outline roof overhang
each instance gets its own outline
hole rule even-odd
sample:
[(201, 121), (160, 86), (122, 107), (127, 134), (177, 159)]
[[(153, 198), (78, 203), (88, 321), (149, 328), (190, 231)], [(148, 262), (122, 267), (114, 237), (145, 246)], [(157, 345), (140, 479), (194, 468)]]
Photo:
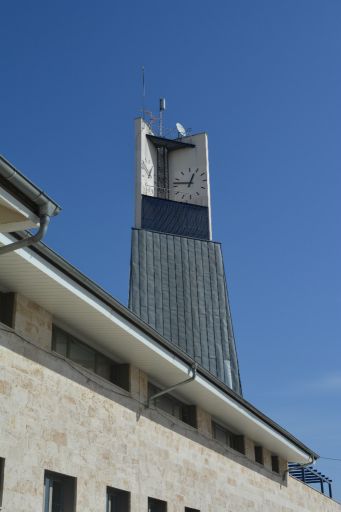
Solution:
[[(0, 284), (9, 291), (19, 292), (49, 311), (58, 320), (67, 325), (85, 339), (93, 340), (96, 345), (103, 348), (121, 361), (131, 363), (165, 386), (170, 386), (185, 379), (189, 374), (192, 360), (162, 337), (104, 291), (41, 243), (35, 247), (23, 249), (1, 256), (0, 275)], [(275, 453), (292, 462), (305, 463), (318, 456), (294, 437), (216, 379), (204, 369), (199, 368), (196, 380), (179, 389), (182, 397), (189, 402), (199, 406), (218, 419)], [(0, 245), (11, 243), (16, 238), (12, 235), (0, 234)]]
[(37, 227), (39, 223), (39, 217), (28, 208), (20, 201), (11, 194), (0, 185), (0, 232), (4, 233), (25, 230), (31, 228)]
[(10, 163), (4, 157), (0, 155), (0, 233), (12, 232), (24, 230), (39, 226), (41, 215), (45, 214), (51, 217), (59, 213), (60, 207), (41, 190), (37, 187)]
[(159, 148), (161, 147), (166, 148), (169, 152), (172, 151), (182, 149), (190, 148), (194, 148), (195, 144), (184, 142), (178, 139), (169, 139), (159, 136), (158, 136), (147, 134), (146, 136), (148, 140), (149, 140), (153, 143), (155, 147)]

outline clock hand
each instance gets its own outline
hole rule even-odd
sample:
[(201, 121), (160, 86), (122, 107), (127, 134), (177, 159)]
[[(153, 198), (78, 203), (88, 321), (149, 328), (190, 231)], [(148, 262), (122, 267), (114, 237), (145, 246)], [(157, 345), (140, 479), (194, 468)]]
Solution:
[(188, 183), (188, 188), (192, 185), (194, 177), (194, 173), (193, 173), (189, 182)]
[(187, 185), (190, 183), (188, 182), (183, 182), (177, 181), (172, 183), (174, 184), (172, 185), (183, 184)]

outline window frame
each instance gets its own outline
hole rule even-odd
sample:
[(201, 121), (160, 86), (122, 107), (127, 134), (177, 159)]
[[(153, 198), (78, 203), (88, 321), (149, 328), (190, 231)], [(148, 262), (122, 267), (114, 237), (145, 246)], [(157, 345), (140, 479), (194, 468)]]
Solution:
[[(157, 498), (152, 497), (148, 497), (148, 512), (167, 512), (168, 508), (167, 502), (163, 500), (161, 500)], [(152, 504), (162, 507), (161, 511), (160, 508), (152, 510), (151, 507)]]
[(5, 466), (5, 458), (1, 457), (0, 458), (0, 510), (3, 504), (3, 498), (4, 484)]
[[(180, 399), (170, 393), (165, 393), (165, 394), (153, 400), (153, 405), (157, 408), (169, 415), (173, 418), (175, 418), (185, 424), (190, 426), (195, 429), (197, 429), (196, 406), (184, 402)], [(160, 387), (152, 381), (148, 380), (148, 398), (162, 391), (162, 388)], [(166, 400), (170, 403), (172, 408), (172, 412), (169, 412), (168, 408), (162, 407), (162, 403)], [(177, 407), (181, 413), (178, 415), (174, 413)]]
[(14, 328), (14, 324), (15, 302), (15, 293), (11, 292), (6, 292), (0, 291), (0, 324), (6, 325), (7, 327)]
[[(130, 366), (127, 364), (121, 364), (111, 358), (96, 348), (93, 347), (57, 324), (53, 323), (52, 328), (52, 341), (51, 345), (52, 351), (78, 365), (88, 371), (93, 373), (103, 379), (114, 384), (130, 393)], [(93, 354), (93, 367), (92, 369), (71, 357), (71, 350), (72, 346), (83, 348)], [(109, 366), (109, 378), (102, 375), (99, 371), (100, 360), (106, 361)], [(65, 353), (57, 350), (58, 338), (57, 340), (58, 333), (63, 336), (65, 345)]]
[(279, 456), (275, 454), (272, 454), (271, 457), (271, 468), (274, 473), (279, 474), (280, 472), (279, 460)]
[(263, 466), (264, 466), (264, 451), (263, 446), (259, 445), (254, 445), (255, 462)]
[[(131, 506), (131, 493), (128, 491), (116, 488), (109, 486), (107, 486), (106, 501), (106, 512), (130, 512)], [(111, 498), (115, 497), (119, 497), (119, 495), (123, 496), (128, 499), (127, 500), (127, 506), (124, 511), (121, 507), (121, 503), (119, 505), (120, 508), (116, 510), (112, 508)]]
[[(54, 489), (53, 485), (56, 483), (60, 484), (61, 488), (62, 504), (61, 502), (62, 512), (76, 512), (77, 481), (75, 477), (70, 476), (48, 470), (44, 470), (44, 483), (43, 506), (43, 512), (49, 512), (52, 510), (53, 502), (54, 496), (53, 498)], [(72, 503), (65, 503), (65, 495), (69, 493)]]
[[(212, 418), (211, 422), (212, 428), (212, 438), (222, 446), (230, 448), (234, 451), (240, 454), (245, 455), (245, 435), (234, 432), (231, 429)], [(217, 438), (215, 433), (217, 429), (222, 431), (226, 437), (226, 442), (221, 441)]]

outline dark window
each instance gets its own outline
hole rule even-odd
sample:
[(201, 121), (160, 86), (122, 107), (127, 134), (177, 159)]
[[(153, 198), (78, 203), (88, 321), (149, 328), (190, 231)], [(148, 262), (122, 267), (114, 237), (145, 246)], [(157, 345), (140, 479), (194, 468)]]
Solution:
[(129, 391), (129, 365), (125, 364), (119, 364), (110, 359), (99, 352), (58, 327), (53, 326), (52, 345), (52, 349), (59, 354), (75, 362), (85, 368), (92, 371), (100, 376)]
[[(159, 397), (154, 400), (154, 405), (162, 410), (186, 423), (196, 428), (196, 407), (191, 405), (186, 404), (169, 394), (166, 394)], [(149, 398), (161, 391), (162, 390), (153, 384), (149, 383), (148, 386), (148, 394)]]
[(230, 431), (226, 428), (212, 421), (212, 432), (213, 438), (223, 444), (228, 446), (241, 453), (245, 454), (244, 440), (244, 436), (236, 434)]
[(126, 491), (121, 490), (109, 487), (107, 487), (107, 507), (106, 512), (130, 512), (130, 493)]
[(148, 498), (148, 512), (167, 512), (167, 503), (164, 501), (153, 498)]
[(0, 457), (0, 508), (2, 505), (3, 496), (4, 478), (4, 473), (5, 463), (5, 459)]
[(45, 471), (44, 484), (44, 512), (75, 512), (76, 496), (76, 479), (72, 477), (48, 471)]
[(263, 457), (263, 447), (261, 446), (256, 446), (254, 447), (255, 457), (255, 461), (261, 464), (265, 463), (264, 462)]
[(189, 507), (185, 507), (185, 512), (200, 512), (200, 510), (198, 509), (191, 508)]
[(13, 322), (14, 302), (14, 293), (4, 293), (0, 292), (0, 322), (10, 327), (13, 327)]
[(272, 471), (278, 473), (279, 473), (279, 457), (275, 455), (272, 455), (271, 457)]

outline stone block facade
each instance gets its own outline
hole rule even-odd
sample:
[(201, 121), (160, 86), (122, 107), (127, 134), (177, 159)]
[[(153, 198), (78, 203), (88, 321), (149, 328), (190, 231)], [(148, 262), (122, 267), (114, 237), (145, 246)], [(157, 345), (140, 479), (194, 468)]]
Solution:
[(13, 326), (16, 332), (33, 343), (48, 350), (51, 350), (52, 332), (52, 315), (41, 307), (20, 294), (15, 294), (13, 321)]
[(130, 367), (130, 393), (56, 354), (51, 351), (51, 316), (22, 297), (17, 297), (14, 330), (0, 329), (0, 457), (5, 459), (5, 468), (2, 512), (41, 512), (43, 508), (43, 483), (45, 469), (77, 478), (77, 512), (102, 512), (106, 510), (106, 492), (107, 486), (129, 491), (131, 495), (131, 512), (147, 512), (148, 496), (167, 501), (167, 512), (179, 512), (189, 507), (205, 512), (242, 512), (246, 511), (279, 512), (341, 512), (339, 504), (291, 477), (282, 478), (287, 462), (280, 460), (281, 476), (271, 471), (271, 453), (264, 451), (264, 467), (254, 462), (254, 447), (251, 439), (245, 439), (245, 456), (218, 444), (212, 437), (210, 416), (203, 410), (197, 409), (197, 429), (190, 426), (153, 407), (146, 408), (148, 377), (136, 367)]

